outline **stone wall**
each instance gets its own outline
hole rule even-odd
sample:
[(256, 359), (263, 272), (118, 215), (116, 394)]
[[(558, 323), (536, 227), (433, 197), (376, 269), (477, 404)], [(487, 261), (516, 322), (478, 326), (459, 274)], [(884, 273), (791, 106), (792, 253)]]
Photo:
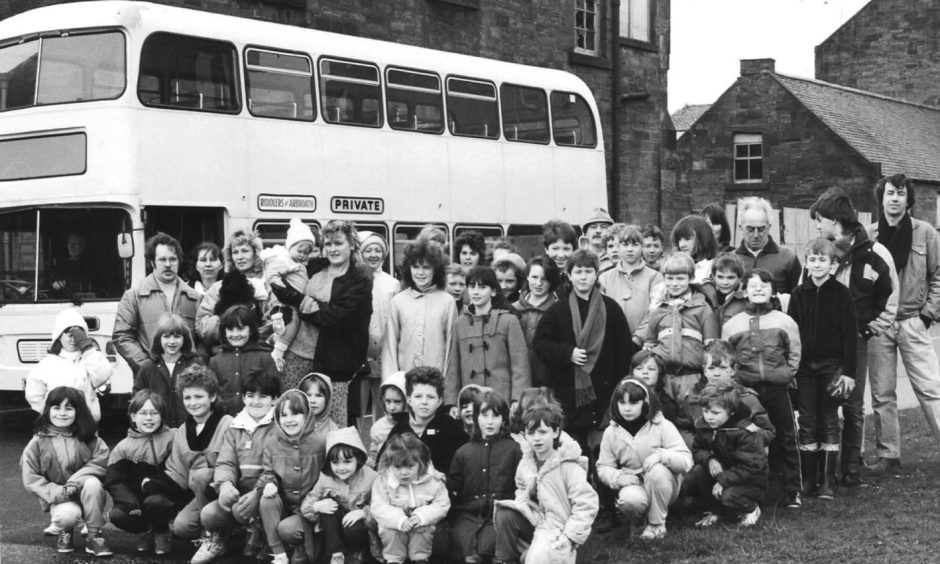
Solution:
[(816, 48), (816, 78), (822, 80), (903, 99), (916, 103), (940, 106), (940, 3), (935, 0), (873, 0), (831, 36)]
[[(746, 196), (759, 196), (769, 199), (775, 207), (808, 208), (825, 189), (831, 186), (840, 186), (850, 195), (858, 210), (876, 212), (872, 189), (879, 176), (876, 170), (826, 127), (768, 73), (763, 72), (738, 79), (678, 142), (679, 165), (678, 192), (687, 194), (692, 208), (697, 211), (710, 202), (719, 201), (729, 203)], [(735, 184), (733, 178), (733, 137), (735, 133), (761, 133), (763, 145), (763, 182), (754, 184)]]

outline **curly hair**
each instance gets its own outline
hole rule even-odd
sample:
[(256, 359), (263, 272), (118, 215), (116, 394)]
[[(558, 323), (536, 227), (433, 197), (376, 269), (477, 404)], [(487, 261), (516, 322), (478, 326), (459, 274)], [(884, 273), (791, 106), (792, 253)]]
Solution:
[(197, 388), (206, 391), (209, 395), (218, 397), (220, 393), (220, 388), (217, 376), (207, 366), (196, 364), (191, 364), (177, 377), (176, 390), (181, 397), (185, 389), (190, 388)]
[(446, 283), (445, 266), (446, 260), (442, 248), (426, 239), (418, 239), (406, 245), (404, 252), (404, 258), (401, 269), (402, 282), (406, 287), (416, 288), (411, 272), (411, 268), (423, 263), (428, 265), (432, 271), (432, 285), (439, 289), (443, 289)]
[(242, 230), (236, 230), (228, 239), (222, 251), (224, 260), (225, 271), (230, 272), (235, 269), (232, 257), (232, 250), (237, 247), (246, 246), (252, 249), (254, 257), (253, 264), (246, 274), (254, 276), (260, 276), (263, 271), (263, 262), (260, 256), (263, 246), (263, 242), (258, 234), (254, 231)]
[(486, 243), (482, 233), (476, 230), (467, 230), (458, 235), (455, 240), (453, 246), (453, 255), (452, 260), (456, 262), (460, 260), (459, 255), (464, 246), (469, 246), (471, 250), (479, 255), (478, 265), (484, 265), (486, 254)]

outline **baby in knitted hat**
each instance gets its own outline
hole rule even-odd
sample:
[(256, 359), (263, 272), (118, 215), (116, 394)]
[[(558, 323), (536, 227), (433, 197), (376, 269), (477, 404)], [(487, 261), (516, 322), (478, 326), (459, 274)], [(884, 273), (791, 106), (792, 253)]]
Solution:
[[(263, 265), (264, 278), (269, 290), (271, 284), (288, 285), (301, 293), (305, 291), (308, 281), (308, 277), (305, 264), (317, 247), (317, 240), (310, 228), (298, 218), (291, 219), (284, 247), (277, 245), (263, 250), (260, 255)], [(284, 368), (284, 354), (299, 331), (299, 319), (296, 310), (279, 303), (273, 293), (269, 291), (269, 310), (274, 326), (272, 355), (280, 371)], [(285, 310), (290, 311), (285, 316)]]

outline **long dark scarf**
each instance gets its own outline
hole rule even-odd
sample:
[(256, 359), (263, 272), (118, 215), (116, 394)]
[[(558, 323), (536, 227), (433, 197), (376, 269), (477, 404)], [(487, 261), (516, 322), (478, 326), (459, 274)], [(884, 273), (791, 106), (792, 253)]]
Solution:
[(906, 266), (912, 249), (913, 231), (913, 226), (910, 214), (906, 213), (900, 222), (894, 227), (889, 226), (883, 213), (880, 217), (878, 224), (878, 242), (885, 246), (893, 257), (896, 269), (900, 273)]
[(224, 413), (221, 409), (213, 409), (204, 426), (200, 433), (196, 434), (196, 423), (192, 416), (187, 417), (185, 422), (186, 430), (187, 443), (190, 449), (195, 452), (200, 452), (205, 450), (209, 445), (215, 433), (217, 427)]
[(585, 320), (581, 319), (576, 292), (572, 291), (568, 297), (569, 304), (577, 347), (586, 350), (587, 360), (583, 366), (575, 366), (574, 382), (575, 386), (575, 406), (581, 407), (590, 403), (597, 399), (591, 378), (591, 374), (598, 359), (604, 340), (606, 325), (606, 310), (599, 290), (594, 288), (590, 297), (587, 316)]

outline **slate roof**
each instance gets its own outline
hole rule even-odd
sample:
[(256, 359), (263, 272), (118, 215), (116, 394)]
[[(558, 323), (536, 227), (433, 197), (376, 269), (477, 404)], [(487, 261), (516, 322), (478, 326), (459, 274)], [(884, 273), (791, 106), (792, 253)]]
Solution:
[(940, 109), (916, 104), (877, 94), (816, 80), (770, 73), (777, 81), (836, 134), (870, 162), (881, 163), (884, 176), (902, 172), (913, 179), (940, 182)]
[(690, 129), (693, 124), (700, 118), (703, 113), (712, 106), (709, 104), (689, 105), (687, 104), (675, 112), (671, 116), (676, 132), (680, 134)]

